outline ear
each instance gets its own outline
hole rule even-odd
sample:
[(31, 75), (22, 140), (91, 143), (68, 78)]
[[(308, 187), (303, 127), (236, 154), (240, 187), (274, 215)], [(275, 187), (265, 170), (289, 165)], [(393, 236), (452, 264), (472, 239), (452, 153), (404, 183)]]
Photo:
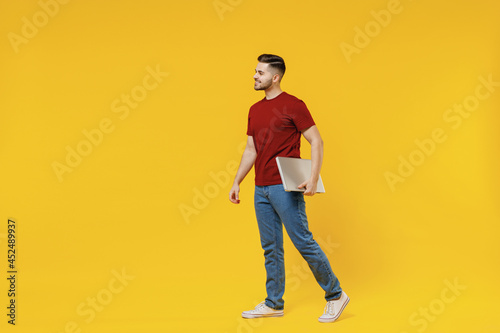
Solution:
[(278, 73), (277, 73), (273, 75), (273, 82), (278, 82), (280, 79), (280, 77)]

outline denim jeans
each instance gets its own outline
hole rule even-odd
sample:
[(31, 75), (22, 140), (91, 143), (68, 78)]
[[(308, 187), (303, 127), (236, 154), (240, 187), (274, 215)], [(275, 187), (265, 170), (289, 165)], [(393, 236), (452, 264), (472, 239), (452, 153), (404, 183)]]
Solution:
[(267, 297), (265, 301), (266, 305), (279, 311), (285, 307), (283, 298), (285, 287), (285, 274), (283, 240), (283, 224), (294, 245), (308, 264), (317, 282), (325, 292), (325, 297), (327, 301), (340, 297), (342, 293), (338, 279), (333, 272), (326, 256), (309, 230), (305, 207), (304, 196), (302, 192), (286, 192), (282, 184), (266, 186), (255, 186), (254, 203), (262, 247), (264, 251), (266, 274), (266, 285)]

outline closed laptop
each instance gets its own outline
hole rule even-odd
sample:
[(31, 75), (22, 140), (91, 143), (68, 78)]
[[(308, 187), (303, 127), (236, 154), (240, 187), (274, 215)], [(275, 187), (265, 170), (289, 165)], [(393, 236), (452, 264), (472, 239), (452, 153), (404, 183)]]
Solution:
[[(293, 191), (304, 192), (306, 188), (299, 189), (298, 186), (309, 179), (311, 175), (311, 169), (312, 161), (309, 159), (305, 159), (286, 157), (276, 157), (276, 160), (282, 181), (285, 191)], [(316, 192), (319, 193), (324, 193), (325, 191), (321, 176), (319, 176)]]

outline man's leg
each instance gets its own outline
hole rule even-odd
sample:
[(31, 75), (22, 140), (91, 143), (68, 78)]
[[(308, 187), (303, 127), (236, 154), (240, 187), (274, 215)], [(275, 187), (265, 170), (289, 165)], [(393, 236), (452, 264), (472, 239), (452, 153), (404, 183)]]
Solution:
[(341, 297), (342, 291), (339, 281), (333, 272), (327, 257), (313, 237), (312, 233), (309, 231), (307, 218), (305, 210), (305, 203), (302, 192), (285, 192), (282, 185), (277, 185), (273, 186), (269, 186), (270, 190), (270, 201), (285, 226), (287, 232), (294, 245), (308, 264), (318, 283), (325, 292), (325, 299), (328, 301)]
[(264, 251), (265, 261), (265, 265), (267, 276), (266, 283), (267, 297), (264, 303), (269, 307), (276, 310), (282, 310), (284, 306), (283, 293), (284, 295), (285, 283), (284, 252), (283, 247), (283, 233), (281, 220), (269, 200), (269, 193), (268, 186), (255, 186), (254, 202), (256, 215), (258, 223), (261, 242), (262, 247)]

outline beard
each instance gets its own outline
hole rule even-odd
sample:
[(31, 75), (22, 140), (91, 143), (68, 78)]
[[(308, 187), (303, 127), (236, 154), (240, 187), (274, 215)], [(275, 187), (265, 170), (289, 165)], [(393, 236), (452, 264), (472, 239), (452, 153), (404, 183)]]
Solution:
[(265, 90), (270, 87), (271, 87), (272, 83), (272, 82), (271, 78), (270, 80), (263, 82), (262, 82), (257, 86), (258, 85), (254, 85), (254, 89), (257, 91), (261, 90)]

